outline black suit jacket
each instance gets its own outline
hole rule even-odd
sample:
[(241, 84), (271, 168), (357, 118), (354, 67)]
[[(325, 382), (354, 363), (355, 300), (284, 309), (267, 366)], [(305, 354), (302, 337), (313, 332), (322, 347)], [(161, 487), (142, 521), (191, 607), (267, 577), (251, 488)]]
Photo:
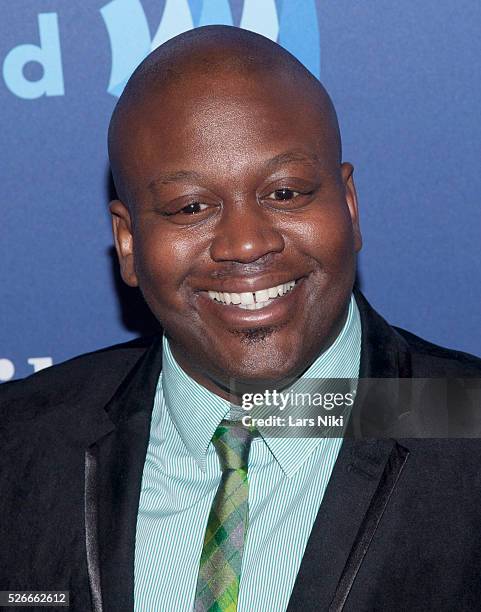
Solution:
[[(0, 488), (0, 590), (70, 590), (71, 611), (121, 612), (133, 610), (133, 580), (135, 529), (144, 460), (147, 448), (154, 392), (161, 368), (161, 341), (159, 337), (111, 347), (55, 366), (21, 381), (0, 386), (0, 423), (1, 461)], [(481, 440), (403, 439), (390, 438), (344, 441), (311, 534), (289, 604), (288, 612), (316, 610), (375, 611), (436, 611), (481, 610)], [(391, 327), (357, 294), (362, 327), (361, 377), (481, 377), (481, 359), (434, 346), (405, 331)]]

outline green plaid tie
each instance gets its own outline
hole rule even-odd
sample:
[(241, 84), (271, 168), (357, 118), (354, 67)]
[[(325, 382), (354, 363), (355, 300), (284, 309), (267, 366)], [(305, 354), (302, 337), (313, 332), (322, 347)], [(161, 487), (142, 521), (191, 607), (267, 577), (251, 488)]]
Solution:
[(194, 607), (195, 612), (236, 612), (238, 596), (243, 550), (248, 526), (248, 491), (247, 468), (248, 458), (251, 442), (256, 432), (243, 426), (240, 422), (223, 420), (215, 432), (212, 441), (218, 454), (222, 470), (222, 478), (211, 508), (203, 544)]

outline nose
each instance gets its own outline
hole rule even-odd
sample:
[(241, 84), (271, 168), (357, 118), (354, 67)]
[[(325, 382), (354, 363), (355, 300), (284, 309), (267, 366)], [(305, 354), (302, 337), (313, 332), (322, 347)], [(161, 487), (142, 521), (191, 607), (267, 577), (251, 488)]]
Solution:
[(244, 263), (251, 263), (269, 254), (281, 252), (285, 246), (284, 238), (279, 230), (275, 225), (272, 213), (262, 210), (257, 202), (246, 204), (240, 204), (231, 207), (225, 206), (220, 220), (216, 226), (215, 235), (211, 243), (210, 252), (212, 259), (217, 262), (226, 261), (234, 261)]

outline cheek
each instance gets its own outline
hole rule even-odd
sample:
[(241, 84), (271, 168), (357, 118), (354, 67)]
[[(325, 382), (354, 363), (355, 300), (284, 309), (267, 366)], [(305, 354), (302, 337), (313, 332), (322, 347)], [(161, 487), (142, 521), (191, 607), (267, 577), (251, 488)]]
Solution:
[(134, 237), (134, 247), (135, 251), (134, 264), (140, 288), (149, 303), (162, 304), (170, 304), (179, 307), (183, 284), (192, 264), (192, 247), (177, 237), (173, 237), (170, 232), (158, 231), (151, 227), (138, 232)]
[(318, 209), (312, 210), (308, 219), (304, 219), (302, 223), (296, 224), (291, 227), (291, 232), (296, 233), (294, 239), (305, 254), (316, 260), (325, 272), (343, 270), (347, 270), (354, 259), (354, 239), (352, 225), (347, 205), (340, 203), (335, 203), (331, 206), (320, 204)]

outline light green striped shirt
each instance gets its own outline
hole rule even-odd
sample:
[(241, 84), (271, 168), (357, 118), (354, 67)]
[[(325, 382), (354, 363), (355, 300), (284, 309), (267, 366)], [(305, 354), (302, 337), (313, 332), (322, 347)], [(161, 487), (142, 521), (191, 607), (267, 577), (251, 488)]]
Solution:
[[(220, 421), (229, 413), (230, 404), (194, 381), (177, 365), (164, 336), (163, 349), (163, 366), (154, 401), (149, 444), (144, 467), (137, 524), (135, 554), (135, 612), (190, 612), (193, 607), (199, 563), (209, 511), (221, 476), (217, 454), (210, 440)], [(286, 610), (307, 542), (342, 442), (342, 438), (259, 438), (253, 440), (249, 460), (249, 533), (244, 552), (238, 604), (238, 612), (280, 612)], [(304, 373), (303, 378), (357, 378), (359, 374), (361, 339), (361, 323), (355, 299), (351, 297), (347, 320), (337, 339)]]

